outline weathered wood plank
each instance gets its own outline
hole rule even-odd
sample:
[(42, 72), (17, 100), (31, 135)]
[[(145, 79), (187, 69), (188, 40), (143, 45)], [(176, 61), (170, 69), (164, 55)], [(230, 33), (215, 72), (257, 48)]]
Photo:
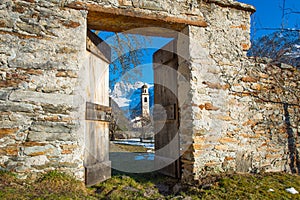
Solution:
[(91, 186), (108, 179), (111, 177), (111, 161), (107, 161), (105, 162), (97, 163), (93, 165), (86, 166), (85, 169), (85, 176), (88, 177), (85, 182), (85, 183), (87, 186)]
[(86, 175), (86, 184), (91, 185), (95, 184), (110, 178), (111, 174), (111, 170), (110, 168), (111, 164), (109, 160), (109, 123), (100, 121), (90, 121), (86, 120), (86, 126), (85, 147), (86, 145), (85, 152), (85, 158), (84, 163)]
[(86, 184), (89, 186), (105, 180), (111, 177), (111, 163), (109, 160), (109, 123), (111, 116), (111, 109), (109, 106), (109, 71), (108, 71), (110, 59), (110, 47), (105, 43), (92, 32), (88, 29), (87, 34), (87, 53), (89, 60), (88, 65), (85, 65), (86, 73), (85, 77), (88, 82), (87, 87), (85, 87), (86, 96), (85, 129), (85, 136), (84, 134), (85, 141), (84, 156), (85, 176)]
[(179, 158), (180, 156), (180, 148), (178, 131), (179, 125), (178, 102), (177, 98), (178, 90), (177, 76), (178, 62), (178, 58), (175, 53), (176, 44), (176, 40), (175, 39), (154, 54), (153, 59), (157, 63), (154, 67), (155, 83), (154, 103), (162, 106), (162, 108), (155, 110), (154, 115), (155, 144), (155, 165), (159, 167), (165, 166), (159, 171), (163, 174), (174, 177), (179, 178), (181, 170)]

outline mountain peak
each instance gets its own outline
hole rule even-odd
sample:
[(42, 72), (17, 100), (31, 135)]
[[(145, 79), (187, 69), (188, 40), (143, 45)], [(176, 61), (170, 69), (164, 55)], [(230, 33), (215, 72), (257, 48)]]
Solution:
[(110, 96), (126, 114), (125, 115), (129, 118), (133, 118), (140, 115), (141, 113), (141, 90), (142, 86), (146, 85), (149, 89), (150, 97), (150, 108), (153, 104), (154, 86), (153, 84), (146, 83), (139, 81), (132, 83), (123, 82), (119, 82), (115, 84), (114, 89), (111, 93)]

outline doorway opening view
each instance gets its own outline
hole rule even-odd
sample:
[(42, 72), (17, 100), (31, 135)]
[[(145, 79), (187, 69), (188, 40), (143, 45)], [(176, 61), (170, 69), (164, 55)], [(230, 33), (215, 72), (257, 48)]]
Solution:
[[(157, 162), (157, 150), (164, 146), (166, 142), (163, 141), (162, 137), (169, 138), (168, 134), (162, 135), (161, 130), (171, 130), (176, 132), (173, 126), (178, 126), (178, 124), (172, 125), (161, 125), (159, 121), (163, 114), (167, 117), (166, 110), (160, 104), (166, 105), (175, 111), (176, 102), (170, 103), (172, 100), (172, 95), (168, 95), (167, 100), (164, 100), (162, 93), (168, 94), (168, 88), (163, 88), (160, 84), (156, 84), (158, 79), (164, 79), (164, 76), (168, 76), (166, 70), (160, 71), (155, 69), (155, 63), (167, 61), (160, 58), (166, 56), (168, 63), (178, 64), (167, 57), (165, 51), (159, 50), (169, 44), (173, 44), (174, 38), (150, 36), (125, 33), (118, 33), (103, 31), (94, 31), (95, 34), (111, 47), (111, 62), (109, 68), (110, 106), (112, 109), (109, 131), (110, 144), (109, 145), (110, 150), (109, 157), (113, 169), (124, 172), (135, 173), (142, 173), (151, 172), (157, 169), (155, 162)], [(156, 110), (162, 110), (158, 116), (154, 117)], [(165, 66), (165, 63), (160, 64)], [(178, 100), (175, 97), (174, 101)]]

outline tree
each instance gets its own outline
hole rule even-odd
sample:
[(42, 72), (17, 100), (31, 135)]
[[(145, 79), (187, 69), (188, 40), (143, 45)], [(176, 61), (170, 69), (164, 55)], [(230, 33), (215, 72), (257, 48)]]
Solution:
[[(276, 31), (274, 32), (252, 41), (252, 46), (248, 53), (248, 55), (255, 57), (263, 57), (272, 58), (273, 62), (277, 62), (286, 63), (296, 67), (300, 67), (300, 29), (297, 28), (297, 24), (295, 24), (293, 28), (287, 28), (286, 24), (288, 20), (287, 18), (291, 15), (299, 15), (300, 11), (298, 11), (292, 8), (286, 8), (286, 0), (282, 0), (282, 6), (280, 7), (282, 12), (281, 17), (281, 26), (273, 28), (265, 27), (258, 29), (254, 30), (254, 34), (258, 30), (265, 30)], [(255, 17), (252, 23), (255, 23)]]
[[(147, 53), (146, 47), (151, 43), (151, 38), (140, 35), (133, 34), (119, 33), (100, 31), (95, 31), (96, 35), (104, 40), (111, 48), (111, 62), (109, 66), (109, 74), (110, 72), (109, 83), (110, 89), (113, 90), (116, 83), (122, 79), (122, 81), (128, 81), (135, 82), (141, 74), (140, 68), (137, 68), (138, 65), (142, 64)], [(115, 140), (117, 130), (127, 129), (129, 128), (129, 123), (121, 110), (115, 102), (111, 98), (111, 105), (113, 109), (111, 116), (109, 128), (109, 136), (111, 141)]]
[(275, 62), (280, 62), (288, 64), (296, 67), (300, 67), (300, 32), (296, 31), (285, 30), (281, 30), (273, 33), (269, 35), (265, 35), (257, 40), (252, 41), (252, 46), (248, 53), (250, 56), (257, 57), (264, 57), (271, 58)]
[(137, 81), (137, 78), (141, 76), (141, 72), (137, 66), (143, 63), (144, 57), (148, 54), (147, 50), (147, 46), (151, 43), (151, 38), (146, 36), (134, 34), (123, 33), (119, 33), (99, 31), (94, 32), (105, 41), (111, 47), (112, 53), (111, 64), (109, 65), (110, 69), (110, 88), (113, 89), (116, 82), (118, 82), (122, 77), (122, 81), (129, 81), (133, 82)]

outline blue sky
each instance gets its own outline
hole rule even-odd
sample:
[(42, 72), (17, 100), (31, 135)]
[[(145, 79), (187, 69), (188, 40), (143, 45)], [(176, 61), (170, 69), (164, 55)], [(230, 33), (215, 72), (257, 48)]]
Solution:
[[(139, 79), (134, 81), (141, 81), (147, 83), (153, 84), (154, 80), (154, 76), (152, 68), (152, 57), (153, 53), (160, 49), (161, 47), (165, 46), (168, 42), (172, 40), (172, 38), (152, 37), (148, 36), (148, 39), (146, 39), (144, 44), (143, 45), (138, 47), (137, 50), (142, 49), (148, 49), (146, 50), (142, 50), (144, 54), (144, 56), (140, 59), (142, 64), (141, 64), (135, 68), (139, 69), (141, 72), (141, 76), (137, 77)], [(107, 43), (112, 45), (116, 44), (116, 38), (114, 37), (114, 33), (110, 32), (100, 31), (99, 33), (99, 37), (103, 39)], [(111, 71), (110, 75), (110, 79), (112, 80), (117, 77), (120, 81), (122, 81), (122, 77), (117, 73), (112, 73)], [(112, 54), (112, 62), (115, 58), (116, 59), (114, 54)], [(130, 75), (130, 72), (126, 73)], [(141, 36), (136, 36), (139, 37), (143, 37)]]
[[(256, 7), (257, 11), (253, 14), (252, 18), (253, 24), (251, 35), (255, 38), (259, 37), (272, 32), (273, 31), (260, 30), (266, 28), (281, 28), (282, 9), (283, 5), (283, 0), (238, 0), (241, 2), (253, 5)], [(295, 28), (300, 29), (300, 13), (296, 14), (289, 13), (292, 11), (296, 11), (300, 12), (300, 0), (286, 0), (285, 8), (286, 8), (285, 12), (286, 14), (284, 22), (284, 28)]]

